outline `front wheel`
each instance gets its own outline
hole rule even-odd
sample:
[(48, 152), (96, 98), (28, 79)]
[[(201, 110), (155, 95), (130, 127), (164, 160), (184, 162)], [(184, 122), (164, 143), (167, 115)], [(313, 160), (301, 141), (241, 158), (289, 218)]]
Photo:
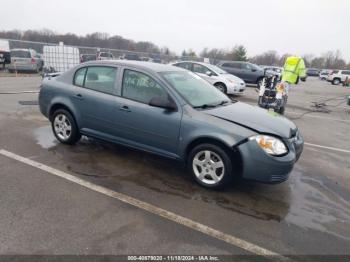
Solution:
[(220, 83), (216, 83), (218, 84), (215, 84), (215, 86), (217, 89), (225, 94), (227, 93), (227, 89), (225, 85)]
[(52, 129), (55, 136), (61, 143), (66, 144), (70, 144), (70, 145), (74, 144), (80, 140), (81, 136), (77, 126), (73, 117), (68, 111), (63, 109), (56, 110), (52, 118)]
[(233, 173), (232, 163), (228, 153), (223, 149), (217, 145), (209, 144), (202, 144), (195, 147), (190, 153), (188, 159), (188, 167), (195, 181), (202, 186), (208, 188), (216, 189), (221, 188), (227, 185), (232, 181), (233, 177)]

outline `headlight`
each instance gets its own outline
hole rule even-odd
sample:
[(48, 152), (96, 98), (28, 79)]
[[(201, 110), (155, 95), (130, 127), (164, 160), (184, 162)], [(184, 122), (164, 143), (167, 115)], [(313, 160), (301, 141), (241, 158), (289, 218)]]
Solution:
[(263, 135), (258, 135), (250, 138), (250, 140), (255, 140), (262, 149), (267, 153), (271, 155), (278, 156), (285, 154), (289, 151), (288, 150), (284, 143), (279, 139), (271, 136)]

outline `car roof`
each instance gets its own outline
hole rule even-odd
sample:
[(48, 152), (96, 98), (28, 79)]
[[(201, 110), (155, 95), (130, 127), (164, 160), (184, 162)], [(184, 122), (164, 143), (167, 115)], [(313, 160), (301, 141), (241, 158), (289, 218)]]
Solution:
[(215, 66), (215, 65), (208, 63), (203, 62), (191, 61), (178, 61), (180, 62), (176, 62), (172, 64), (188, 63), (194, 63), (199, 64), (205, 66)]
[(136, 67), (149, 71), (157, 72), (174, 71), (187, 71), (187, 70), (177, 67), (169, 65), (162, 64), (143, 61), (120, 60), (102, 60), (100, 61), (90, 61), (83, 64), (86, 65), (114, 65), (127, 66)]
[(34, 49), (25, 49), (21, 48), (23, 49), (19, 48), (15, 48), (10, 50), (11, 51), (30, 51)]

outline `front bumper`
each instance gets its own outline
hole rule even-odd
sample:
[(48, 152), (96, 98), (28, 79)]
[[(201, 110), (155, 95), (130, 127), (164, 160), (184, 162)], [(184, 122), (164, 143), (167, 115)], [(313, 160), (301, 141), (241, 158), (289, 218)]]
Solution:
[(8, 68), (10, 70), (27, 71), (36, 71), (38, 68), (39, 67), (35, 64), (18, 64), (14, 65), (13, 63), (9, 65)]
[(239, 94), (244, 92), (246, 88), (246, 84), (244, 83), (233, 83), (235, 84), (231, 84), (227, 85), (227, 93), (230, 94)]
[(292, 138), (284, 141), (290, 151), (285, 155), (280, 157), (272, 156), (263, 151), (260, 147), (255, 140), (250, 140), (245, 143), (241, 144), (238, 148), (241, 154), (242, 159), (243, 163), (242, 172), (242, 177), (245, 179), (253, 180), (265, 183), (269, 183), (274, 184), (283, 182), (287, 180), (295, 164), (298, 160), (303, 150), (303, 138), (299, 135)]

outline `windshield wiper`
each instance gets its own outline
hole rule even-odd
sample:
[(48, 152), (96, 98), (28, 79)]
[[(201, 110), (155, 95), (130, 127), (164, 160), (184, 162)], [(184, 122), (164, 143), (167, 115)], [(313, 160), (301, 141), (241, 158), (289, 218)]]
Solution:
[(230, 101), (226, 100), (221, 101), (219, 104), (216, 105), (219, 106), (224, 105), (228, 103), (230, 103)]
[(193, 107), (196, 108), (204, 109), (208, 108), (214, 108), (219, 106), (224, 105), (228, 103), (229, 103), (231, 102), (227, 100), (223, 100), (216, 104), (205, 104), (198, 106)]
[(208, 104), (204, 104), (199, 106), (195, 106), (192, 108), (198, 108), (203, 109), (210, 108), (214, 108), (218, 105)]

